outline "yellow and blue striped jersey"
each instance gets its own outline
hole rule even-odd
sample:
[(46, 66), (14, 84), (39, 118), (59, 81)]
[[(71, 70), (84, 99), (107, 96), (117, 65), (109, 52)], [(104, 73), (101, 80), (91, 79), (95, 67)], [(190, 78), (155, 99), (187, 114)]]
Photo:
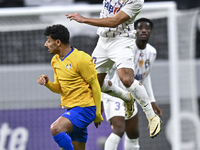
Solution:
[(94, 106), (95, 102), (93, 97), (91, 88), (88, 82), (90, 82), (97, 74), (97, 72), (94, 66), (91, 56), (86, 53), (82, 51), (77, 50), (76, 48), (72, 48), (71, 52), (63, 58), (60, 58), (58, 54), (54, 55), (54, 56), (51, 61), (51, 64), (54, 71), (54, 83), (58, 83), (60, 85), (61, 89), (61, 106), (63, 106), (71, 108), (76, 106), (83, 107)]

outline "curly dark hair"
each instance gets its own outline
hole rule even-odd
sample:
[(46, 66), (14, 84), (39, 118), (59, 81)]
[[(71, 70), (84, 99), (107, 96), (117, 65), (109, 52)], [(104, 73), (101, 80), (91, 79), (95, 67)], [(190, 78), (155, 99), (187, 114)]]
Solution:
[(59, 39), (63, 44), (69, 44), (70, 33), (69, 33), (68, 29), (64, 26), (60, 24), (56, 24), (58, 25), (54, 25), (46, 27), (46, 28), (44, 32), (45, 37), (46, 36), (50, 36), (51, 38), (55, 40)]

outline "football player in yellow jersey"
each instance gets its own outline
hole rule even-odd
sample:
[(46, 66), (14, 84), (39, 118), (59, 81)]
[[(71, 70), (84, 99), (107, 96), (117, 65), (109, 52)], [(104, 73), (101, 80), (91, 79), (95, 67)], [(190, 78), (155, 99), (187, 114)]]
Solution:
[(54, 25), (46, 28), (44, 34), (47, 38), (44, 46), (48, 48), (51, 54), (55, 54), (52, 59), (51, 63), (54, 73), (54, 82), (49, 81), (49, 77), (46, 75), (42, 75), (38, 78), (37, 82), (42, 85), (44, 85), (52, 91), (61, 95), (61, 106), (67, 110), (50, 126), (51, 133), (54, 139), (62, 150), (85, 150), (86, 143), (87, 139), (87, 127), (93, 120), (97, 129), (103, 119), (101, 115), (101, 92), (99, 84), (97, 77), (97, 72), (94, 66), (93, 60), (89, 55), (82, 51), (80, 51), (75, 48), (70, 46), (69, 41), (70, 34), (67, 28), (62, 25)]

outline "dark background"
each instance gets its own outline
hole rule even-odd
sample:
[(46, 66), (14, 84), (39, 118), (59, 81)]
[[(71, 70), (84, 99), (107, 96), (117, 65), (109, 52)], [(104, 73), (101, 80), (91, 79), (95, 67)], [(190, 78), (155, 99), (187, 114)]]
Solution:
[[(180, 10), (190, 9), (194, 8), (198, 8), (199, 7), (200, 9), (200, 0), (174, 0), (177, 4), (177, 9)], [(26, 7), (25, 4), (24, 0), (0, 0), (0, 7)], [(196, 45), (196, 58), (200, 58), (200, 30), (199, 32), (200, 28), (199, 26), (199, 30), (197, 26), (196, 32), (197, 30)], [(101, 4), (103, 0), (74, 0), (75, 3), (84, 2), (91, 4)], [(145, 2), (151, 2), (168, 1), (173, 1), (171, 0), (145, 0)]]
[[(200, 1), (198, 0), (172, 0), (175, 1), (177, 4), (178, 9), (188, 9), (198, 7), (200, 7)], [(0, 0), (0, 7), (16, 7), (25, 6), (24, 0)], [(74, 0), (75, 4), (77, 2), (86, 2), (92, 4), (101, 4), (103, 0)], [(145, 0), (145, 2), (152, 2), (167, 1), (173, 1), (171, 0)]]

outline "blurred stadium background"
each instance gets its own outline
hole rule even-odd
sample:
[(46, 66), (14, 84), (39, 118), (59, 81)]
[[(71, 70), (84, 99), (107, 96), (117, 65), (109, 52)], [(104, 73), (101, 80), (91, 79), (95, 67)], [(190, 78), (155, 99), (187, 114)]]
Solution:
[[(37, 79), (41, 74), (45, 74), (49, 75), (51, 81), (53, 81), (53, 73), (50, 62), (52, 56), (44, 47), (45, 37), (43, 33), (45, 27), (54, 24), (61, 23), (68, 27), (71, 34), (71, 45), (90, 54), (91, 54), (96, 44), (98, 37), (95, 32), (97, 28), (67, 20), (63, 14), (77, 11), (86, 16), (94, 17), (98, 17), (101, 7), (102, 0), (61, 0), (57, 1), (49, 0), (0, 0), (0, 77), (1, 81), (0, 88), (0, 150), (41, 150), (45, 149), (52, 150), (58, 149), (58, 145), (54, 142), (49, 129), (50, 124), (58, 118), (63, 111), (59, 106), (60, 102), (59, 95), (53, 93), (44, 87), (37, 84)], [(157, 103), (163, 111), (162, 119), (163, 123), (162, 131), (155, 139), (150, 139), (148, 133), (148, 123), (141, 109), (139, 109), (140, 150), (200, 150), (200, 133), (199, 129), (200, 125), (199, 114), (200, 86), (200, 5), (199, 0), (187, 1), (176, 0), (177, 8), (175, 12), (177, 17), (176, 19), (177, 39), (174, 33), (178, 48), (178, 60), (177, 75), (178, 82), (177, 97), (178, 102), (173, 102), (170, 89), (172, 84), (173, 79), (170, 75), (170, 48), (169, 44), (170, 38), (173, 34), (168, 28), (170, 25), (167, 12), (159, 9), (154, 10), (150, 9), (151, 5), (155, 5), (161, 1), (155, 0), (146, 2), (144, 9), (138, 18), (142, 16), (150, 18), (154, 23), (154, 27), (150, 42), (157, 50), (158, 56), (152, 71), (151, 75), (153, 87)], [(105, 140), (109, 135), (111, 130), (109, 125), (105, 120), (99, 128), (97, 130), (92, 123), (89, 127), (89, 137), (86, 150), (101, 150)], [(178, 116), (180, 123), (178, 126), (180, 139), (174, 139), (174, 121), (173, 115)], [(121, 141), (118, 150), (123, 150), (123, 141)], [(173, 108), (178, 108), (177, 114), (171, 114), (174, 112)], [(176, 149), (175, 143), (179, 144), (179, 149)], [(161, 5), (167, 3), (159, 3)]]

